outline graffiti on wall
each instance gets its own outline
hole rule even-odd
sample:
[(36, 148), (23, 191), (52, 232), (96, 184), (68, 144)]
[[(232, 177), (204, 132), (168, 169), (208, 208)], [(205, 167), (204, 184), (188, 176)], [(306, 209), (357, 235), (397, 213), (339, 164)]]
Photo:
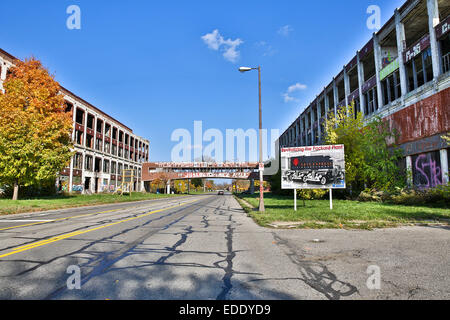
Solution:
[(83, 185), (73, 185), (72, 187), (72, 191), (75, 192), (82, 192), (84, 189)]
[(67, 177), (60, 177), (60, 187), (61, 191), (66, 192), (70, 191), (69, 190), (69, 178)]
[(439, 152), (432, 152), (418, 155), (413, 158), (413, 181), (415, 186), (419, 188), (433, 188), (438, 186), (442, 184), (442, 171), (440, 165), (440, 157)]

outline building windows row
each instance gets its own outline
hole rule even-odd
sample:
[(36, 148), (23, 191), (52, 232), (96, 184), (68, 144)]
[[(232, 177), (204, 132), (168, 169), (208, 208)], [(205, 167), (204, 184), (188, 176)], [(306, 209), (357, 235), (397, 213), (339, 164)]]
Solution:
[(431, 55), (431, 48), (428, 48), (409, 61), (405, 66), (406, 67), (407, 81), (408, 92), (410, 92), (430, 81), (433, 80), (432, 60)]
[(377, 87), (375, 86), (367, 91), (364, 95), (365, 95), (365, 100), (366, 102), (364, 111), (365, 115), (369, 115), (373, 113), (378, 110), (377, 95)]
[[(88, 172), (104, 173), (109, 174), (118, 175), (122, 175), (124, 169), (132, 168), (136, 170), (136, 173), (140, 172), (140, 169), (126, 164), (118, 163), (115, 161), (106, 160), (106, 159), (102, 161), (102, 159), (91, 155), (85, 155), (84, 160), (84, 169)], [(73, 168), (81, 170), (83, 169), (83, 154), (79, 153), (75, 153), (73, 160)]]
[(386, 105), (396, 100), (402, 96), (400, 78), (399, 70), (395, 70), (391, 75), (386, 77), (382, 82), (381, 80), (383, 99), (383, 105)]
[[(129, 159), (136, 162), (141, 162), (148, 161), (148, 146), (125, 132), (120, 130), (101, 120), (102, 119), (97, 119), (96, 125), (94, 128), (95, 117), (89, 114), (87, 116), (87, 128), (92, 130), (96, 129), (96, 133), (102, 134), (104, 125), (105, 135), (107, 137), (111, 137), (114, 143), (104, 143), (103, 139), (89, 133), (85, 133), (83, 129), (75, 126), (74, 142), (79, 145), (84, 145), (84, 139), (86, 139), (85, 147), (110, 154), (116, 155), (122, 158)], [(85, 111), (84, 111), (76, 107), (75, 116), (75, 123), (84, 128), (85, 116)], [(71, 107), (67, 108), (68, 112), (73, 110), (73, 105), (66, 101), (66, 105)], [(125, 146), (129, 146), (131, 148), (117, 147), (116, 143), (121, 143)]]
[(440, 51), (442, 59), (442, 73), (446, 73), (450, 71), (450, 33), (446, 36), (439, 42), (440, 46)]
[(74, 155), (74, 159), (73, 164), (74, 169), (77, 169), (82, 170), (83, 168), (83, 155), (81, 153), (77, 153)]
[(86, 155), (85, 158), (85, 168), (83, 168), (87, 171), (93, 171), (93, 157), (89, 155)]

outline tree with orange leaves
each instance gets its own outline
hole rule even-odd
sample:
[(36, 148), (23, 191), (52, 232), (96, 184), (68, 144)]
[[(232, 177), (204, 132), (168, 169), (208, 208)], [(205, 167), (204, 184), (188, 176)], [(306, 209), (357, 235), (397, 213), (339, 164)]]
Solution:
[(44, 180), (53, 179), (69, 163), (72, 156), (71, 147), (72, 117), (71, 113), (66, 113), (64, 99), (60, 91), (60, 86), (38, 60), (32, 58), (24, 61), (15, 61), (15, 67), (11, 67), (11, 72), (3, 84), (4, 92), (0, 92), (0, 185), (6, 184), (14, 187), (13, 200), (17, 200), (19, 187), (32, 185)]

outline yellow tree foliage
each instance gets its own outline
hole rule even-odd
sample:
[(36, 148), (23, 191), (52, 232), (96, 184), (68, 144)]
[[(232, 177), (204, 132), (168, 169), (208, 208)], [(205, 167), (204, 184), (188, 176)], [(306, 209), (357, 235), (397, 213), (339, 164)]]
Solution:
[(442, 136), (441, 135), (442, 139), (444, 139), (447, 143), (449, 146), (450, 144), (450, 133), (446, 133), (446, 135)]
[(11, 72), (3, 84), (4, 92), (0, 92), (0, 184), (14, 185), (14, 194), (13, 199), (17, 199), (19, 186), (27, 186), (56, 177), (57, 173), (67, 166), (72, 156), (71, 150), (72, 114), (65, 112), (65, 105), (63, 96), (60, 92), (60, 86), (38, 60), (32, 58), (24, 61), (15, 61), (15, 67), (11, 68)]

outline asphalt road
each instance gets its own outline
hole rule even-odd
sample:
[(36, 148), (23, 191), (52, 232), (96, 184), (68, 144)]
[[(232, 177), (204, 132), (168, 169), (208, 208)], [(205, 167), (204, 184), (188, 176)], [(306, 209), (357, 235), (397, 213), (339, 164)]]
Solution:
[[(106, 206), (60, 210), (42, 213), (22, 214), (0, 218), (0, 299), (256, 299), (450, 299), (450, 229), (443, 227), (419, 227), (362, 231), (328, 230), (278, 230), (259, 227), (248, 217), (231, 195), (202, 195)], [(369, 266), (376, 266), (380, 272), (380, 289), (368, 289), (367, 280), (371, 275)], [(76, 269), (80, 271), (80, 289), (69, 289), (67, 283), (76, 285)]]

